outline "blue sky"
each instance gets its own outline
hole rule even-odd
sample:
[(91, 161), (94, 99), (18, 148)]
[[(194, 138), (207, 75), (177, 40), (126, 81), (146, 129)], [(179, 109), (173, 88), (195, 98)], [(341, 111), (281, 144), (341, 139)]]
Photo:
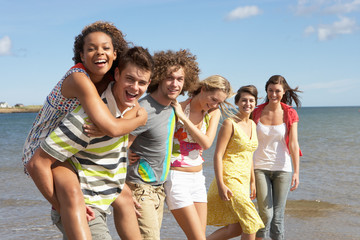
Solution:
[(269, 77), (275, 74), (282, 74), (292, 87), (298, 86), (304, 91), (301, 95), (303, 106), (360, 106), (360, 98), (358, 94), (360, 87), (360, 0), (300, 0), (296, 1), (282, 0), (245, 1), (225, 0), (165, 0), (67, 1), (49, 1), (1, 0), (0, 19), (0, 101), (6, 101), (11, 105), (22, 103), (26, 105), (41, 104), (52, 88), (72, 65), (73, 47), (74, 37), (80, 33), (83, 27), (97, 20), (111, 21), (125, 34), (127, 40), (150, 49), (150, 51), (188, 49), (197, 56), (201, 72), (200, 79), (215, 74), (219, 74), (229, 79), (235, 91), (242, 85), (252, 84), (259, 88), (260, 98), (265, 96), (264, 86)]

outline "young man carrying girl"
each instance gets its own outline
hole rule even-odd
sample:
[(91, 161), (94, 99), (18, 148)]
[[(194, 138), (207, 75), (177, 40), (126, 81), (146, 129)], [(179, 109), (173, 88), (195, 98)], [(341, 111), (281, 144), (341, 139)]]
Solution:
[[(79, 35), (75, 38), (74, 47), (74, 55), (73, 59), (76, 65), (71, 68), (53, 89), (47, 97), (44, 105), (37, 116), (25, 142), (23, 153), (23, 163), (25, 167), (27, 163), (34, 155), (40, 154), (36, 151), (41, 143), (60, 123), (65, 116), (81, 104), (93, 123), (103, 132), (107, 135), (112, 137), (121, 136), (127, 133), (146, 122), (146, 115), (142, 114), (133, 119), (115, 118), (99, 96), (113, 79), (114, 70), (118, 65), (119, 56), (128, 49), (128, 45), (124, 38), (122, 32), (109, 22), (98, 21), (85, 27)], [(54, 206), (61, 214), (63, 220), (67, 223), (73, 222), (73, 225), (65, 225), (69, 236), (75, 240), (77, 235), (79, 239), (85, 239), (85, 236), (90, 236), (90, 231), (86, 219), (86, 213), (83, 209), (79, 212), (69, 210), (69, 208), (61, 208)], [(57, 202), (52, 181), (54, 174), (62, 175), (60, 170), (43, 177), (49, 180), (49, 184), (41, 186), (43, 195), (50, 196), (49, 202)], [(131, 192), (125, 185), (122, 196), (131, 198)], [(24, 172), (28, 174), (26, 168)], [(57, 168), (53, 166), (54, 171)]]
[[(62, 207), (70, 211), (80, 212), (84, 202), (95, 211), (95, 220), (89, 222), (91, 233), (93, 239), (111, 239), (106, 224), (106, 215), (109, 211), (110, 204), (125, 217), (120, 225), (124, 228), (126, 220), (133, 229), (131, 234), (117, 225), (118, 234), (124, 239), (141, 239), (137, 227), (137, 223), (132, 201), (118, 200), (125, 184), (126, 168), (126, 150), (128, 142), (128, 135), (113, 138), (108, 136), (98, 137), (89, 137), (83, 130), (83, 124), (88, 123), (89, 117), (82, 105), (80, 105), (64, 118), (56, 129), (42, 142), (41, 146), (26, 166), (35, 183), (43, 194), (56, 209), (60, 208), (61, 219)], [(141, 115), (147, 115), (143, 108), (138, 105), (137, 101), (146, 90), (149, 83), (153, 64), (150, 54), (144, 49), (140, 47), (134, 47), (120, 57), (119, 65), (115, 72), (115, 83), (110, 83), (101, 97), (114, 117), (123, 117), (129, 119), (134, 119)], [(60, 222), (59, 215), (55, 210), (52, 214), (54, 222), (61, 230), (64, 225), (66, 235), (72, 234), (68, 239), (92, 239), (89, 235), (80, 236), (71, 233), (79, 229), (74, 229), (73, 222), (84, 222), (84, 219), (79, 216), (71, 221), (67, 220)], [(49, 191), (51, 183), (55, 184), (56, 196), (55, 190)], [(79, 181), (73, 171), (73, 167), (78, 175)], [(120, 235), (125, 232), (125, 236)], [(53, 172), (53, 180), (51, 175)]]

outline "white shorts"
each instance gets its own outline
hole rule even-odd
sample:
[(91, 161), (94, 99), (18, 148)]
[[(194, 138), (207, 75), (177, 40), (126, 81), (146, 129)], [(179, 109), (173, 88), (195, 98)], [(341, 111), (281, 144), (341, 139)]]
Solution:
[(164, 184), (164, 187), (166, 195), (166, 202), (168, 206), (169, 210), (177, 209), (189, 206), (196, 202), (207, 202), (207, 196), (205, 182), (205, 176), (203, 175), (203, 171), (195, 172), (187, 172), (172, 170), (171, 169), (168, 178)]

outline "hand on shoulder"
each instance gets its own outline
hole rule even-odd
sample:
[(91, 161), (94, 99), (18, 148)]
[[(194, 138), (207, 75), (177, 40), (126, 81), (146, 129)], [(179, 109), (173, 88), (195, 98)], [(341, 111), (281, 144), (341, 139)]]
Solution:
[(141, 120), (142, 125), (145, 125), (147, 121), (147, 116), (148, 118), (147, 112), (144, 108), (139, 106), (136, 106), (134, 107), (136, 111), (136, 117), (141, 119), (142, 121)]
[(176, 100), (175, 100), (171, 102), (171, 105), (174, 109), (177, 116), (180, 120), (184, 120), (186, 117), (183, 111), (182, 105), (183, 103), (184, 102), (180, 103)]

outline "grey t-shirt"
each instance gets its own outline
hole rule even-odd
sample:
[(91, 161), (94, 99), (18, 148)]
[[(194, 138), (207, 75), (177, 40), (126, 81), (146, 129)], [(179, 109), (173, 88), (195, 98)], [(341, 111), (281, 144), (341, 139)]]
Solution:
[(135, 153), (140, 156), (140, 160), (128, 167), (126, 180), (132, 182), (143, 184), (144, 183), (152, 185), (158, 185), (164, 183), (169, 172), (175, 124), (175, 112), (171, 106), (163, 106), (156, 101), (149, 94), (139, 101), (139, 103), (148, 113), (148, 119), (146, 125), (138, 128), (130, 133), (136, 137), (130, 148)]

